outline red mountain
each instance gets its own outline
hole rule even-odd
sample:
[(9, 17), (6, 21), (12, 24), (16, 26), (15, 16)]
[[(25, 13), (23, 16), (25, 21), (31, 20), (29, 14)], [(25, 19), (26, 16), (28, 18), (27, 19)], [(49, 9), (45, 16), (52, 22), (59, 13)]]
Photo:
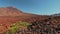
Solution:
[(0, 16), (17, 16), (21, 15), (22, 11), (20, 11), (17, 9), (13, 7), (7, 7), (5, 8), (0, 8)]

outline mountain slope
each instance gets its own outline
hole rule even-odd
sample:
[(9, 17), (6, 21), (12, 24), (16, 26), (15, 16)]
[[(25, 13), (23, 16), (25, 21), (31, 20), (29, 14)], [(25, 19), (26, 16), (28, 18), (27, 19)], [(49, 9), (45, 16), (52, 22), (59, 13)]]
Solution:
[(13, 7), (6, 7), (4, 8), (0, 8), (0, 16), (18, 16), (23, 12), (21, 11), (20, 11), (17, 9)]

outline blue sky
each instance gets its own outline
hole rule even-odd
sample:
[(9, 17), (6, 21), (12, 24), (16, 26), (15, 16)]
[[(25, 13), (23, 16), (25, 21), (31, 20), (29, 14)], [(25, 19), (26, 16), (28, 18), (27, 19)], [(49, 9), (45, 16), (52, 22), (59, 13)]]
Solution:
[(16, 7), (16, 8), (25, 12), (30, 13), (42, 15), (49, 15), (57, 13), (60, 13), (60, 0), (0, 0), (0, 7), (6, 7), (11, 6)]

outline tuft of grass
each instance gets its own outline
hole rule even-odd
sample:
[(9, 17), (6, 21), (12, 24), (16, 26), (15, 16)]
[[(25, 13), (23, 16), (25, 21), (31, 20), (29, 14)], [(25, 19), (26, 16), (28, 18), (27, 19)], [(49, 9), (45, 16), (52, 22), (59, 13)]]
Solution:
[(15, 34), (18, 28), (21, 27), (27, 27), (27, 26), (32, 24), (30, 23), (24, 22), (20, 21), (17, 22), (13, 24), (11, 24), (10, 28), (4, 33), (7, 34)]

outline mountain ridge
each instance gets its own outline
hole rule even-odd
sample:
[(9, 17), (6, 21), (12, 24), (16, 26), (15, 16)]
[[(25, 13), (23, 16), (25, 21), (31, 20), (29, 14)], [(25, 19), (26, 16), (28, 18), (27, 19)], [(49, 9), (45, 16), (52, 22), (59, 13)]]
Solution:
[(19, 16), (21, 12), (22, 13), (23, 12), (13, 7), (6, 7), (4, 8), (0, 8), (0, 16)]

